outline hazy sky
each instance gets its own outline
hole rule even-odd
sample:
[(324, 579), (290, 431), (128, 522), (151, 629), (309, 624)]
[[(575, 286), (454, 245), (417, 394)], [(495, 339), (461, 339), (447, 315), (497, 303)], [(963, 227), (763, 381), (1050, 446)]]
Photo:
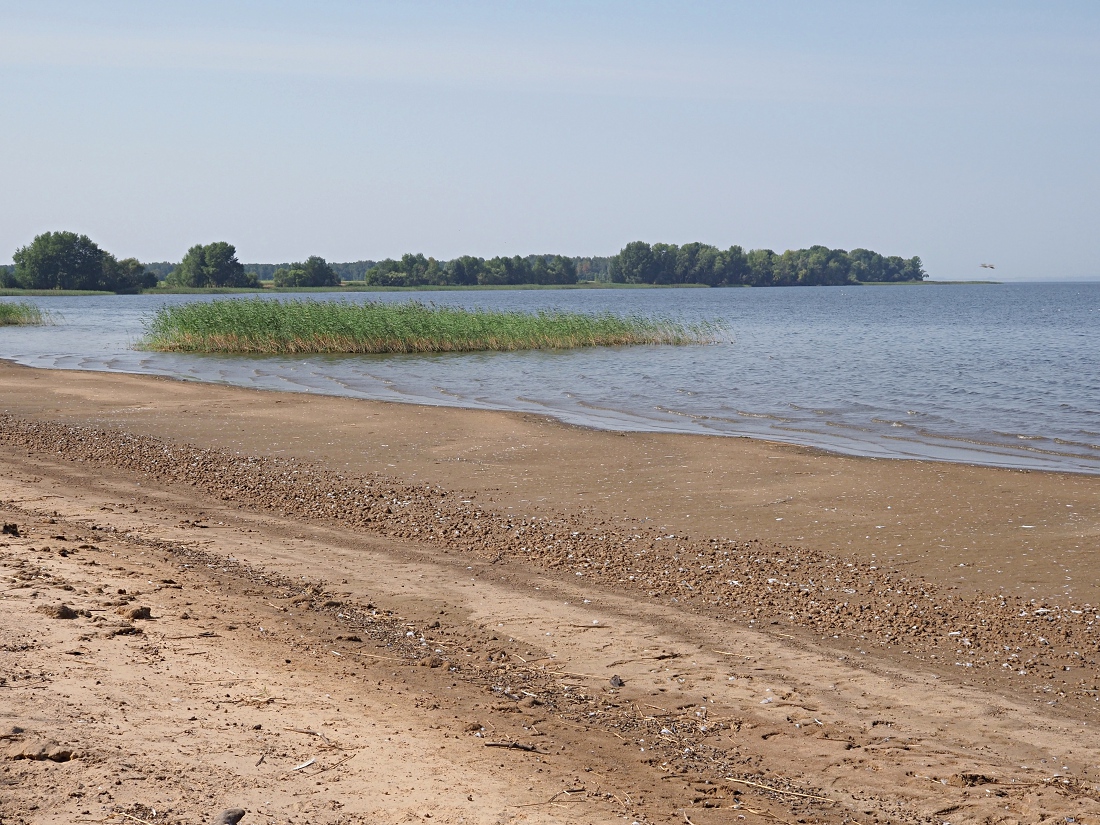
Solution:
[(1094, 0), (895, 2), (391, 2), (64, 2), (0, 2), (0, 261), (44, 230), (82, 231), (118, 256), (177, 261), (192, 243), (229, 240), (243, 261), (280, 262), (317, 254), (339, 262), (419, 251), (439, 257), (547, 252), (606, 255), (637, 239), (785, 249), (816, 244), (922, 256), (932, 278), (981, 278), (980, 262), (993, 262), (999, 279), (1100, 277), (1100, 4)]

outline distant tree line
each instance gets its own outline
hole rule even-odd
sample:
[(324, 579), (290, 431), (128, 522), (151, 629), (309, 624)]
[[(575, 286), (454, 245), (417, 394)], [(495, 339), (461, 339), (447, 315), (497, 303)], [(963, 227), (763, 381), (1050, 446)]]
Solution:
[(554, 254), (486, 258), (463, 256), (447, 261), (410, 253), (396, 259), (331, 264), (315, 255), (295, 264), (240, 264), (233, 245), (223, 241), (192, 246), (179, 264), (160, 262), (145, 265), (133, 258), (119, 260), (83, 235), (67, 232), (46, 232), (13, 254), (14, 266), (0, 268), (0, 287), (131, 292), (156, 286), (159, 280), (171, 287), (198, 288), (222, 287), (261, 288), (261, 280), (272, 280), (276, 287), (337, 287), (348, 280), (374, 286), (571, 285), (583, 280), (630, 284), (736, 286), (841, 285), (851, 283), (921, 281), (926, 277), (920, 257), (885, 256), (867, 249), (842, 250), (819, 246), (777, 253), (768, 249), (745, 250), (737, 245), (724, 249), (701, 243), (675, 244), (630, 242), (616, 255), (608, 257), (573, 257)]
[(585, 281), (666, 285), (697, 284), (712, 286), (736, 286), (840, 285), (849, 283), (922, 281), (926, 276), (920, 257), (884, 256), (869, 249), (842, 250), (819, 246), (777, 253), (769, 249), (745, 250), (739, 245), (724, 249), (701, 243), (680, 245), (639, 242), (628, 243), (617, 255), (609, 257), (570, 257), (552, 254), (490, 258), (464, 256), (445, 262), (418, 253), (378, 262), (364, 272), (362, 280), (372, 286), (565, 285)]
[(442, 262), (422, 254), (404, 254), (400, 260), (390, 259), (383, 260), (366, 272), (363, 279), (367, 285), (382, 286), (433, 286), (520, 285), (565, 285), (578, 283), (577, 269), (573, 258), (559, 255), (540, 255), (485, 258), (466, 256)]
[[(327, 263), (332, 269), (341, 281), (360, 281), (364, 280), (366, 272), (375, 266), (377, 262), (370, 260), (341, 263)], [(275, 273), (280, 269), (292, 270), (296, 268), (301, 268), (302, 264), (286, 262), (274, 264), (254, 263), (243, 263), (245, 270), (256, 274), (261, 281), (274, 281)], [(176, 264), (165, 264), (166, 269), (165, 274), (173, 268)], [(150, 268), (161, 265), (150, 264)]]
[(736, 245), (724, 250), (701, 242), (678, 245), (637, 241), (628, 244), (609, 262), (609, 280), (619, 283), (659, 284), (703, 284), (711, 286), (749, 285), (754, 286), (839, 285), (855, 282), (898, 282), (923, 280), (926, 275), (920, 258), (887, 257), (867, 249), (844, 250), (818, 246), (778, 254), (768, 249), (745, 250)]

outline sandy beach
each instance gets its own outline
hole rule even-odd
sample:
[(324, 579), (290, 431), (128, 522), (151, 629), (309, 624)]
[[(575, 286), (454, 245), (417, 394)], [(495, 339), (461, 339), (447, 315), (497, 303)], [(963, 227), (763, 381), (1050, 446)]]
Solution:
[(243, 823), (465, 822), (924, 823), (1100, 822), (1100, 680), (1097, 635), (1100, 478), (925, 462), (863, 459), (747, 439), (585, 430), (536, 416), (263, 392), (137, 376), (2, 366), (0, 373), (0, 753), (0, 823), (204, 823), (230, 807), (247, 810)]

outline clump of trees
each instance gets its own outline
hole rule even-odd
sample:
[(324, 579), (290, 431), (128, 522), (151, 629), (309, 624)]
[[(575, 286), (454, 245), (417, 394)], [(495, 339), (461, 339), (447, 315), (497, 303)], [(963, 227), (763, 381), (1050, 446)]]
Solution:
[[(366, 272), (375, 266), (377, 262), (370, 260), (362, 260), (353, 262), (338, 263), (334, 262), (327, 262), (342, 282), (349, 281), (363, 281)], [(286, 262), (280, 263), (252, 263), (244, 262), (245, 271), (254, 273), (263, 281), (270, 281), (274, 279), (275, 272), (281, 269), (291, 270), (295, 268), (300, 268), (303, 264)], [(167, 266), (169, 271), (175, 267), (174, 263)], [(147, 264), (151, 268), (160, 264)]]
[(342, 282), (340, 277), (332, 266), (319, 256), (310, 256), (305, 262), (290, 264), (287, 268), (277, 268), (273, 274), (274, 287), (333, 287), (340, 286)]
[(628, 244), (610, 260), (609, 273), (611, 282), (657, 284), (705, 284), (711, 286), (749, 285), (753, 286), (840, 285), (856, 282), (890, 282), (919, 281), (927, 277), (920, 258), (887, 257), (867, 249), (844, 250), (818, 246), (778, 254), (768, 249), (746, 251), (735, 245), (725, 250), (702, 243), (678, 245), (637, 241)]
[(259, 278), (253, 273), (248, 273), (237, 258), (235, 247), (227, 242), (215, 242), (205, 245), (197, 244), (190, 248), (179, 265), (168, 275), (166, 281), (169, 286), (191, 288), (227, 287), (234, 288), (261, 288)]
[(736, 286), (839, 285), (851, 283), (920, 281), (926, 277), (920, 258), (888, 257), (867, 249), (844, 250), (818, 246), (779, 253), (766, 249), (746, 251), (737, 245), (724, 249), (701, 243), (679, 245), (637, 241), (626, 245), (618, 254), (609, 258), (543, 255), (485, 258), (464, 256), (445, 262), (419, 254), (405, 254), (400, 260), (388, 259), (377, 263), (364, 274), (365, 283), (376, 286), (566, 285), (585, 280), (658, 285), (701, 284), (712, 286)]
[(578, 283), (577, 269), (573, 258), (559, 255), (541, 255), (485, 258), (465, 256), (444, 262), (419, 254), (404, 254), (400, 260), (387, 259), (378, 263), (365, 273), (364, 280), (368, 285), (383, 286), (431, 286), (518, 285), (564, 285)]
[(122, 293), (133, 292), (156, 285), (157, 279), (135, 258), (118, 259), (98, 246), (85, 235), (64, 231), (43, 233), (35, 237), (32, 242), (16, 251), (13, 256), (14, 267), (4, 279), (6, 285), (24, 289), (105, 291)]
[(632, 284), (734, 286), (840, 285), (853, 283), (922, 281), (926, 276), (920, 257), (884, 256), (869, 249), (842, 250), (819, 246), (777, 253), (769, 249), (746, 250), (736, 245), (723, 249), (703, 243), (669, 244), (634, 241), (612, 257), (573, 257), (551, 254), (489, 258), (462, 256), (446, 262), (412, 253), (393, 259), (333, 264), (316, 255), (295, 263), (242, 265), (232, 244), (221, 242), (192, 246), (179, 264), (155, 263), (144, 265), (133, 258), (118, 260), (84, 236), (68, 232), (46, 232), (15, 253), (15, 267), (0, 267), (0, 287), (131, 292), (156, 286), (159, 276), (171, 287), (198, 288), (262, 288), (260, 277), (272, 278), (276, 287), (338, 287), (346, 280), (391, 287), (506, 285), (569, 285), (585, 280)]

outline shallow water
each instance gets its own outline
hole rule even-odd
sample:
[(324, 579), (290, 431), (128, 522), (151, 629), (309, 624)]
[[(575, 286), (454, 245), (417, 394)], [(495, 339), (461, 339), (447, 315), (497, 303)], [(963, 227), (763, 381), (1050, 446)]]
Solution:
[[(538, 412), (592, 427), (749, 436), (821, 447), (850, 454), (903, 458), (930, 458), (1011, 467), (1100, 473), (1100, 283), (822, 288), (526, 291), (417, 293), (417, 300), (498, 309), (604, 311), (723, 322), (722, 342), (706, 346), (606, 348), (552, 352), (377, 356), (258, 357), (145, 353), (133, 349), (151, 312), (160, 304), (210, 299), (214, 296), (115, 296), (29, 299), (58, 316), (58, 325), (38, 328), (0, 327), (0, 356), (28, 366), (146, 373), (250, 387), (443, 405)], [(403, 301), (411, 296), (397, 293), (333, 293), (308, 296), (320, 300)]]

